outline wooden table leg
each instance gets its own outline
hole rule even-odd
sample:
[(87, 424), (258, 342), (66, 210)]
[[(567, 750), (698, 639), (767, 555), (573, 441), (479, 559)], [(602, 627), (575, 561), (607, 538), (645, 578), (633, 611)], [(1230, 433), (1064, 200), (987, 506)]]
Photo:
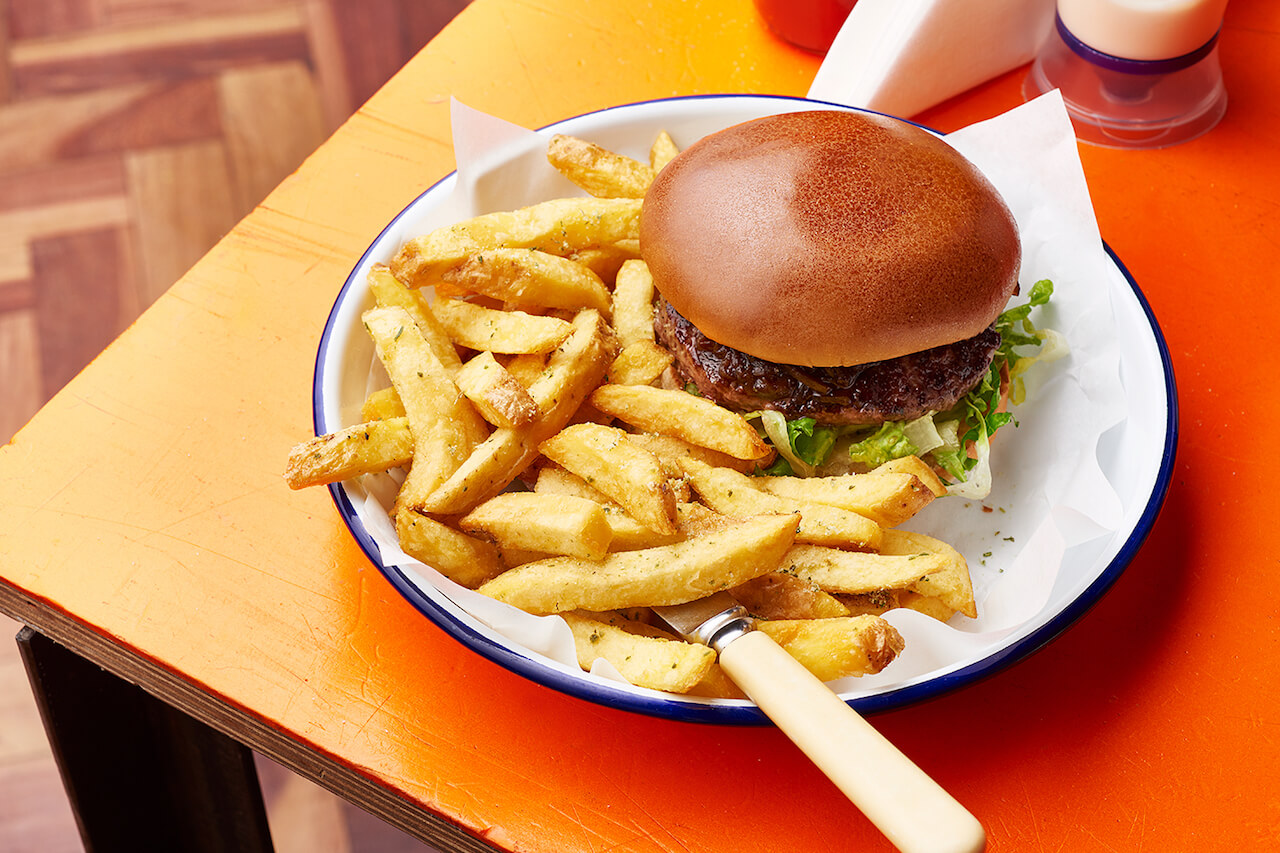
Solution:
[(269, 853), (273, 849), (252, 750), (27, 627), (16, 636), (43, 721), (87, 851), (94, 853), (147, 850), (180, 850), (198, 853)]

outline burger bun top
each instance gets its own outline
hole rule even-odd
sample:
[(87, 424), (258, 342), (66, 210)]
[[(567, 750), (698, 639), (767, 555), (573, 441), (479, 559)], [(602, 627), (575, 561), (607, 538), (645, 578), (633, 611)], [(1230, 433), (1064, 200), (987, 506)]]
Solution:
[(818, 110), (777, 115), (740, 124), (702, 139), (674, 158), (655, 179), (643, 202), (640, 231), (641, 252), (664, 299), (714, 341), (769, 361), (806, 366), (848, 366), (887, 359), (973, 337), (990, 325), (1016, 291), (1021, 249), (1016, 225), (1004, 201), (983, 174), (942, 139), (910, 123), (872, 113)]

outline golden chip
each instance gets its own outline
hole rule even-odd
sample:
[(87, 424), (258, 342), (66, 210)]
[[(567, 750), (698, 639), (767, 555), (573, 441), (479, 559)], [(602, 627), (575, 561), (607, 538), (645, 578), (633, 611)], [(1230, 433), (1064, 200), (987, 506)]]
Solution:
[(775, 569), (793, 538), (797, 519), (793, 516), (761, 516), (732, 524), (722, 530), (666, 546), (611, 554), (598, 563), (564, 556), (528, 563), (503, 573), (481, 587), (479, 591), (531, 613), (544, 614), (583, 609), (597, 611), (634, 607), (685, 603), (734, 586)]
[(515, 549), (551, 554), (561, 554), (599, 561), (607, 553), (612, 536), (604, 508), (594, 501), (569, 495), (552, 495), (527, 492), (512, 492), (498, 495), (481, 504), (459, 520), (458, 525), (464, 532), (494, 540), (504, 549)]
[(620, 420), (641, 431), (673, 436), (693, 444), (722, 452), (740, 459), (760, 459), (769, 455), (770, 449), (742, 416), (719, 406), (709, 400), (681, 391), (645, 386), (603, 385), (591, 395), (591, 402), (597, 409)]
[(568, 337), (572, 330), (569, 322), (553, 317), (537, 316), (518, 311), (497, 310), (461, 300), (443, 299), (432, 303), (431, 311), (454, 342), (471, 349), (507, 354), (528, 353), (545, 353), (553, 350)]
[(592, 248), (639, 238), (640, 199), (565, 198), (547, 201), (517, 210), (486, 214), (436, 230), (406, 242), (391, 261), (390, 268), (396, 277), (411, 288), (434, 284), (445, 273), (458, 267), (473, 255), (495, 248), (531, 248), (565, 257)]
[(632, 158), (610, 151), (594, 143), (563, 134), (555, 134), (549, 143), (547, 154), (549, 162), (574, 183), (594, 196), (602, 198), (643, 198), (655, 175), (653, 168)]
[(623, 507), (631, 517), (659, 533), (675, 533), (675, 498), (667, 482), (667, 476), (660, 461), (653, 454), (630, 441), (626, 433), (619, 429), (592, 423), (583, 423), (569, 426), (540, 445), (543, 455), (581, 477), (589, 484)]

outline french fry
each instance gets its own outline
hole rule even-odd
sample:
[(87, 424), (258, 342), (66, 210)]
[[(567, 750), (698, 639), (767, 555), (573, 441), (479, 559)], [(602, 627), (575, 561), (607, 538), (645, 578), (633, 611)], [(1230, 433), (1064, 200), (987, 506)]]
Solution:
[(404, 417), (405, 413), (403, 405), (393, 387), (374, 390), (366, 398), (361, 408), (361, 420), (366, 421), (385, 420), (398, 417)]
[(760, 489), (774, 495), (839, 507), (866, 517), (885, 527), (894, 527), (911, 518), (935, 498), (934, 493), (913, 474), (902, 472), (872, 472), (864, 474), (851, 474), (822, 477), (805, 477), (783, 476), (758, 478)]
[(485, 439), (487, 428), (483, 420), (457, 388), (449, 374), (429, 346), (409, 313), (400, 308), (373, 308), (363, 314), (364, 325), (374, 342), (376, 351), (404, 407), (414, 442), (412, 465), (397, 500), (413, 508), (420, 506), (435, 488), (451, 476), (468, 458), (473, 448)]
[(649, 154), (650, 164), (655, 173), (659, 172), (679, 153), (679, 149), (667, 131), (663, 130), (659, 132), (651, 146)]
[(609, 497), (578, 475), (555, 464), (547, 464), (540, 467), (534, 483), (534, 492), (552, 495), (570, 495), (594, 501), (603, 505), (616, 505)]
[(625, 346), (610, 367), (606, 378), (608, 382), (621, 385), (649, 385), (659, 378), (674, 361), (673, 354), (651, 341), (640, 340)]
[(946, 559), (937, 555), (922, 553), (908, 555), (859, 552), (814, 545), (798, 544), (788, 551), (779, 570), (805, 580), (830, 593), (875, 593), (880, 591), (908, 589), (930, 574), (940, 572), (947, 568)]
[(539, 551), (535, 551), (507, 546), (498, 543), (497, 548), (503, 564), (509, 569), (527, 563), (549, 558), (557, 555)]
[(708, 672), (699, 682), (686, 691), (686, 695), (717, 699), (747, 699), (746, 695), (742, 692), (717, 663)]
[(693, 459), (714, 467), (732, 469), (744, 474), (752, 472), (758, 464), (754, 461), (738, 459), (730, 455), (693, 444), (676, 437), (651, 433), (631, 433), (631, 440), (652, 452), (669, 465), (679, 469), (681, 461), (685, 459)]
[(412, 460), (414, 439), (406, 417), (357, 424), (337, 432), (316, 437), (298, 445), (290, 452), (284, 479), (292, 490), (326, 484), (406, 465)]
[(506, 488), (538, 456), (538, 445), (568, 423), (591, 390), (598, 385), (616, 352), (612, 336), (598, 312), (588, 309), (579, 313), (573, 322), (573, 334), (551, 354), (546, 367), (527, 389), (543, 413), (541, 417), (527, 427), (513, 429), (497, 428), (429, 498), (424, 507), (427, 512), (449, 515), (463, 514)]
[[(901, 635), (888, 623), (874, 616), (854, 616), (804, 620), (761, 621), (756, 624), (819, 678), (825, 681), (877, 673), (894, 660), (904, 647)], [(717, 664), (696, 684), (687, 691), (688, 695), (727, 699), (742, 699), (747, 698)]]
[(601, 560), (607, 553), (612, 534), (603, 506), (593, 501), (575, 496), (525, 492), (512, 492), (498, 495), (481, 504), (459, 520), (458, 527), (467, 533), (496, 541), (503, 549), (519, 549), (550, 554), (561, 554), (589, 560)]
[(570, 259), (590, 269), (608, 285), (613, 285), (616, 281), (616, 276), (625, 261), (639, 258), (638, 241), (625, 240), (617, 243), (589, 248), (570, 255)]
[(753, 579), (731, 590), (731, 594), (755, 617), (761, 619), (808, 619), (837, 617), (850, 615), (850, 610), (836, 598), (809, 582), (782, 572), (774, 572)]
[(623, 620), (611, 621), (580, 613), (564, 613), (563, 617), (573, 633), (579, 664), (584, 670), (589, 670), (596, 659), (601, 658), (609, 662), (633, 685), (676, 693), (684, 693), (704, 678), (716, 660), (715, 652), (708, 646), (655, 636), (630, 626), (643, 623), (630, 623)]
[(939, 562), (941, 567), (931, 572), (921, 573), (920, 579), (910, 585), (911, 590), (926, 596), (938, 599), (947, 606), (972, 618), (977, 616), (971, 577), (964, 557), (949, 544), (925, 534), (894, 529), (885, 531), (880, 551), (887, 557), (904, 556), (908, 559), (925, 559)]
[(574, 183), (592, 195), (601, 198), (643, 198), (655, 174), (653, 168), (632, 158), (610, 151), (596, 144), (572, 136), (557, 134), (552, 137), (547, 150), (548, 161)]
[(887, 589), (864, 593), (841, 593), (832, 595), (849, 610), (850, 615), (868, 614), (873, 615), (880, 615), (892, 609), (899, 607), (903, 596), (909, 594), (907, 590), (895, 589)]
[(905, 648), (903, 638), (893, 626), (878, 616), (860, 615), (827, 619), (759, 621), (757, 626), (822, 681), (879, 673)]
[(918, 611), (942, 622), (948, 622), (957, 611), (948, 605), (939, 598), (918, 593), (907, 589), (899, 594), (899, 601), (897, 606)]
[(577, 475), (555, 465), (546, 465), (540, 469), (534, 487), (535, 492), (550, 494), (567, 494), (598, 502), (603, 506), (613, 535), (610, 544), (610, 551), (626, 551), (672, 544), (693, 535), (691, 531), (692, 516), (705, 509), (699, 505), (676, 503), (676, 529), (669, 533), (660, 533), (642, 524), (626, 513), (624, 509)]
[(475, 588), (506, 570), (495, 545), (472, 537), (443, 522), (419, 514), (406, 508), (400, 508), (395, 515), (396, 530), (402, 550), (410, 556), (436, 569), (455, 582), (463, 586)]
[(482, 585), (478, 591), (531, 613), (544, 614), (576, 610), (604, 611), (630, 607), (686, 603), (724, 589), (728, 589), (775, 568), (794, 537), (796, 516), (760, 516), (733, 524), (725, 529), (666, 546), (611, 554), (598, 563), (563, 556), (534, 562), (511, 569)]
[(881, 474), (896, 473), (906, 473), (916, 476), (937, 498), (947, 495), (947, 488), (933, 469), (919, 457), (913, 455), (902, 457), (886, 462), (874, 469), (871, 473)]
[(675, 533), (675, 498), (667, 482), (667, 476), (659, 459), (648, 451), (630, 441), (626, 433), (617, 428), (582, 422), (568, 427), (540, 444), (540, 451), (546, 457), (579, 476), (625, 509), (630, 516), (656, 532)]
[(722, 529), (735, 521), (710, 511), (700, 504), (689, 502), (677, 502), (676, 507), (676, 532), (669, 534), (659, 533), (639, 523), (620, 510), (608, 513), (614, 532), (614, 539), (611, 545), (611, 551), (636, 550), (670, 544)]
[(532, 315), (517, 311), (502, 311), (455, 299), (442, 299), (434, 302), (431, 307), (432, 312), (453, 341), (468, 348), (506, 354), (551, 352), (571, 334), (571, 324), (558, 318)]
[(471, 256), (458, 267), (445, 273), (442, 278), (445, 283), (466, 291), (482, 294), (500, 300), (508, 306), (517, 309), (544, 308), (571, 309), (594, 308), (607, 317), (611, 315), (611, 297), (601, 278), (585, 266), (567, 258), (535, 250), (496, 248)]
[(390, 268), (397, 279), (412, 288), (433, 284), (446, 272), (464, 263), (472, 255), (494, 248), (532, 248), (562, 256), (568, 256), (587, 249), (638, 238), (641, 199), (566, 198), (547, 201), (514, 211), (485, 214), (457, 224), (446, 226), (406, 242), (391, 261)]
[(470, 359), (455, 375), (455, 383), (488, 422), (499, 427), (514, 428), (528, 425), (540, 415), (541, 411), (524, 386), (495, 359), (491, 352), (485, 351)]
[(693, 538), (724, 530), (737, 523), (737, 519), (720, 514), (697, 502), (686, 502), (677, 504), (677, 525), (681, 533), (687, 538)]
[(645, 341), (652, 343), (655, 339), (654, 328), (654, 308), (655, 286), (652, 275), (643, 260), (630, 260), (623, 263), (618, 271), (613, 292), (613, 324), (623, 348), (635, 343)]
[(796, 535), (796, 542), (829, 546), (835, 548), (875, 549), (881, 544), (882, 530), (875, 522), (855, 513), (834, 506), (780, 497), (762, 491), (755, 486), (755, 479), (728, 468), (715, 468), (693, 459), (685, 459), (680, 463), (693, 489), (710, 508), (725, 515), (740, 516), (768, 513), (797, 513), (801, 519)]
[(508, 372), (527, 390), (539, 376), (546, 370), (547, 354), (535, 353), (513, 355), (507, 361), (505, 366)]
[(613, 425), (613, 418), (602, 413), (597, 410), (586, 401), (584, 401), (571, 418), (569, 424), (586, 423), (594, 423), (609, 426)]
[(641, 431), (673, 436), (693, 444), (722, 452), (739, 459), (756, 460), (766, 457), (770, 451), (758, 434), (741, 415), (718, 406), (709, 400), (685, 392), (642, 385), (602, 385), (591, 395), (590, 400), (597, 409), (620, 420)]
[(428, 345), (439, 361), (451, 374), (457, 371), (461, 365), (461, 359), (449, 336), (431, 311), (427, 301), (422, 292), (409, 289), (393, 276), (386, 265), (374, 264), (367, 277), (367, 283), (378, 307), (397, 307), (406, 310), (414, 320)]
[(640, 636), (650, 637), (687, 642), (657, 618), (650, 608), (641, 607), (637, 608), (625, 608), (603, 612), (575, 611), (567, 615), (574, 615), (602, 622)]
[[(678, 524), (672, 533), (660, 533), (634, 519), (620, 507), (610, 504), (605, 507), (606, 516), (613, 534), (610, 546), (610, 552), (631, 551), (671, 544), (688, 538)], [(677, 504), (677, 519), (679, 519), (681, 505)]]

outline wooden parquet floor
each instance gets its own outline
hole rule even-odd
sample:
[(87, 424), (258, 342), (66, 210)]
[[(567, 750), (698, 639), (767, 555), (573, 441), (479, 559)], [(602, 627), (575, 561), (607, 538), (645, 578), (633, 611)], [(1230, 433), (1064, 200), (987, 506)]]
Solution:
[[(0, 441), (6, 441), (54, 394), (331, 133), (340, 123), (466, 5), (466, 0), (0, 0)], [(0, 642), (0, 849), (14, 853), (58, 853), (83, 850), (13, 642)], [(278, 851), (404, 853), (428, 849), (264, 759), (259, 768)], [(11, 638), (20, 626), (0, 616), (0, 634)]]

